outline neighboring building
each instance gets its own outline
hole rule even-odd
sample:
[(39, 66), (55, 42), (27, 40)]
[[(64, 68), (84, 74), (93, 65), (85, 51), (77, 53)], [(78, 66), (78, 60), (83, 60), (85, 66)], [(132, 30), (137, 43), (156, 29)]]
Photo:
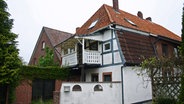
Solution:
[(138, 12), (137, 16), (131, 14), (126, 12), (119, 9), (118, 4), (118, 0), (113, 0), (113, 7), (109, 6), (105, 4), (100, 7), (100, 9), (79, 28), (77, 29), (76, 34), (65, 41), (61, 42), (57, 47), (61, 47), (62, 61), (62, 65), (70, 67), (72, 71), (78, 74), (80, 82), (66, 82), (62, 83), (60, 95), (60, 104), (103, 104), (140, 104), (148, 102), (152, 100), (152, 91), (150, 82), (143, 82), (142, 77), (137, 75), (137, 70), (134, 69), (140, 69), (139, 65), (145, 58), (154, 57), (152, 56), (159, 57), (166, 56), (168, 57), (177, 54), (177, 47), (181, 43), (181, 38), (172, 32), (161, 26), (153, 22), (150, 17), (144, 19), (142, 13)]
[(60, 63), (61, 63), (61, 55), (59, 54), (60, 48), (55, 48), (56, 45), (63, 41), (72, 36), (72, 34), (70, 33), (65, 32), (53, 29), (47, 27), (43, 27), (39, 37), (36, 44), (31, 57), (29, 63), (29, 65), (37, 65), (40, 57), (44, 56), (45, 54), (45, 50), (44, 52), (45, 47), (48, 47), (53, 50), (54, 54), (54, 61)]
[[(31, 102), (31, 100), (39, 99), (40, 97), (40, 96), (44, 99), (52, 98), (53, 96), (53, 91), (60, 91), (61, 81), (56, 80), (43, 80), (37, 79), (39, 80), (34, 80), (33, 83), (29, 81), (23, 81), (16, 89), (16, 104), (30, 104)], [(44, 56), (45, 54), (45, 50), (44, 52), (45, 47), (48, 47), (53, 50), (54, 54), (54, 61), (60, 64), (61, 62), (61, 55), (59, 54), (60, 48), (56, 48), (55, 46), (59, 43), (63, 41), (72, 36), (72, 34), (70, 33), (65, 32), (53, 29), (47, 27), (43, 27), (40, 34), (29, 62), (29, 65), (37, 65), (40, 57)], [(32, 83), (32, 87), (31, 85), (30, 83)]]

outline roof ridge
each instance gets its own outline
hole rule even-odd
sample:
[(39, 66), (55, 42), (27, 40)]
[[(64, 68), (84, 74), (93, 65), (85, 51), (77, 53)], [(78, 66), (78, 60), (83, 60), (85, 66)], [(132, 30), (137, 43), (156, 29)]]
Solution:
[(60, 32), (70, 34), (74, 34), (72, 33), (68, 33), (70, 32), (63, 31), (56, 29), (44, 26), (43, 25), (44, 30), (45, 28), (48, 29)]
[(112, 18), (112, 17), (106, 6), (109, 6), (105, 4), (103, 4), (103, 5), (105, 9), (105, 11), (106, 11), (110, 21), (111, 22), (113, 23), (114, 21)]

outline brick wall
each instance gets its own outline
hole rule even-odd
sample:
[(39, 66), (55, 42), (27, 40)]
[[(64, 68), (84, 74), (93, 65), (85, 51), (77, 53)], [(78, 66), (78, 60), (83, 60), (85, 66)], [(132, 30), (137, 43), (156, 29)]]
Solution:
[(15, 104), (31, 104), (32, 94), (32, 86), (31, 85), (32, 81), (27, 81), (29, 80), (25, 81), (22, 81), (20, 85), (16, 88), (16, 97)]

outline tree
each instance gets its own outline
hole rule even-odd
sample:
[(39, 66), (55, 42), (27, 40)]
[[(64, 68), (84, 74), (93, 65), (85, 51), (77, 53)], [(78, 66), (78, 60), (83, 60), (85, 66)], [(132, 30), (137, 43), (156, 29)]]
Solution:
[(54, 55), (53, 50), (52, 50), (48, 47), (45, 48), (45, 54), (46, 52), (45, 56), (40, 57), (39, 59), (38, 66), (44, 67), (51, 66), (59, 66), (59, 64), (55, 62), (54, 61)]
[[(184, 104), (184, 65), (182, 65), (182, 71), (183, 71), (181, 79), (181, 87), (180, 91), (179, 102), (180, 104)], [(180, 54), (182, 58), (182, 61), (184, 61), (184, 8), (183, 6), (183, 10), (182, 21), (182, 34), (181, 35), (182, 39), (180, 51)]]
[[(13, 103), (10, 101), (12, 101), (11, 96), (7, 96), (10, 95), (12, 95), (13, 90), (13, 88), (15, 88), (16, 83), (18, 79), (18, 72), (21, 65), (21, 62), (18, 55), (19, 53), (17, 47), (16, 48), (17, 41), (14, 40), (18, 37), (16, 34), (15, 34), (11, 32), (11, 31), (13, 24), (13, 19), (9, 19), (10, 14), (7, 11), (7, 5), (5, 1), (4, 0), (0, 0), (0, 85), (6, 86), (7, 91), (6, 98), (6, 104), (7, 104), (9, 100), (9, 103)], [(10, 90), (11, 88), (12, 90)]]

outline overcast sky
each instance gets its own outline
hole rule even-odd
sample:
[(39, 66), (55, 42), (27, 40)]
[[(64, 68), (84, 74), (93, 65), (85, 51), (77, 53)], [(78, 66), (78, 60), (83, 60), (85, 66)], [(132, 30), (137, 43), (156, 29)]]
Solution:
[[(75, 27), (79, 27), (89, 19), (103, 4), (107, 4), (112, 6), (112, 0), (6, 0), (9, 9), (8, 10), (14, 20), (14, 25), (12, 31), (17, 34), (19, 34), (18, 40), (19, 42), (18, 48), (20, 49), (20, 56), (28, 63), (31, 56), (39, 35), (43, 26), (49, 27), (55, 29), (71, 33), (75, 33)], [(144, 18), (151, 17), (152, 21), (163, 26), (181, 37), (181, 32), (182, 24), (181, 26), (182, 11), (184, 0), (119, 0), (119, 7), (120, 9), (130, 13), (136, 15), (139, 10), (143, 13)]]

